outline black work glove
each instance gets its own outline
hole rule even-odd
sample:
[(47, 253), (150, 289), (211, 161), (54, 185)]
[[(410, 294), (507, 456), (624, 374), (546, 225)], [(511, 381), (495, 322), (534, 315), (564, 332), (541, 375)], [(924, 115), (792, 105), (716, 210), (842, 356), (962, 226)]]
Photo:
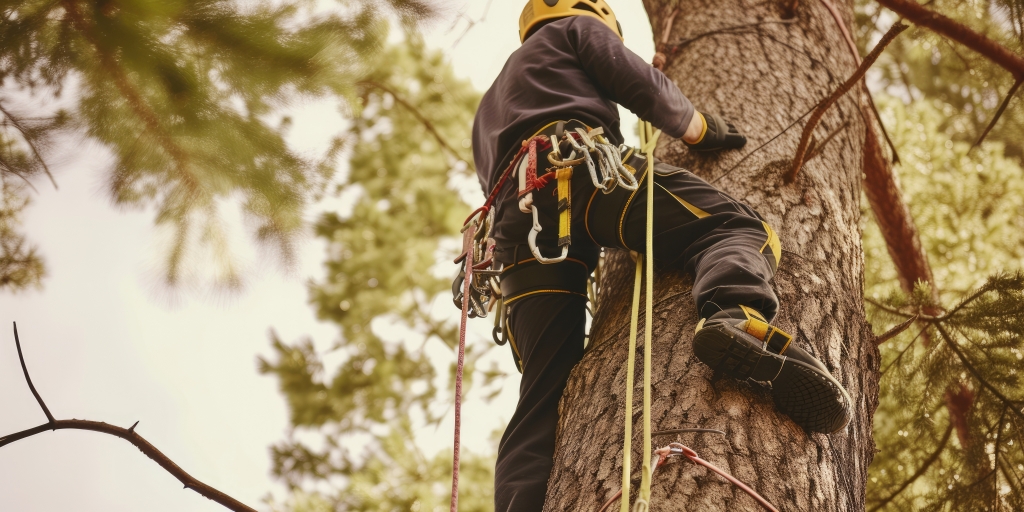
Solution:
[(711, 114), (705, 115), (695, 111), (695, 114), (703, 117), (707, 128), (701, 139), (694, 143), (688, 143), (684, 142), (691, 150), (700, 151), (710, 151), (741, 148), (746, 144), (747, 140), (745, 136), (739, 133), (736, 127), (717, 114)]

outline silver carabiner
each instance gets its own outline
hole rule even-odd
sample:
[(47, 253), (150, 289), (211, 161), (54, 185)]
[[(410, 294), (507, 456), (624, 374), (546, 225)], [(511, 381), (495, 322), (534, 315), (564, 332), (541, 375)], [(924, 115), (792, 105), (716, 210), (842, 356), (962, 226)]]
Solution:
[(560, 256), (553, 258), (547, 258), (542, 255), (536, 243), (537, 236), (542, 230), (539, 220), (538, 210), (535, 205), (531, 205), (533, 218), (533, 225), (528, 237), (528, 243), (531, 251), (537, 261), (543, 264), (549, 264), (558, 263), (564, 261), (568, 255), (569, 245), (562, 246), (562, 250)]
[(582, 144), (575, 139), (571, 134), (567, 134), (567, 138), (574, 150), (576, 152), (580, 153), (585, 160), (595, 188), (599, 189), (603, 191), (607, 188), (605, 181), (598, 178), (594, 163), (586, 144)]

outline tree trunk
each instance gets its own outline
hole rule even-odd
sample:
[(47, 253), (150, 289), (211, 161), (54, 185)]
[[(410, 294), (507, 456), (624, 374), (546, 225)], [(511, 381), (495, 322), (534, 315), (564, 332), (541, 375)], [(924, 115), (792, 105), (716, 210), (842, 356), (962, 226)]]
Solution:
[[(844, 97), (829, 110), (815, 134), (818, 141), (839, 130), (804, 167), (791, 185), (783, 182), (800, 134), (801, 122), (761, 149), (753, 152), (839, 86), (856, 69), (841, 34), (826, 9), (817, 1), (797, 3), (792, 24), (771, 23), (725, 31), (720, 29), (780, 19), (793, 1), (710, 0), (688, 2), (677, 11), (667, 39), (660, 32), (677, 1), (645, 0), (657, 39), (671, 44), (708, 34), (667, 55), (666, 72), (701, 111), (722, 113), (748, 135), (748, 145), (742, 150), (710, 155), (691, 155), (678, 140), (662, 139), (658, 157), (691, 170), (759, 211), (780, 235), (784, 252), (774, 284), (782, 304), (775, 323), (822, 360), (849, 392), (855, 408), (852, 423), (834, 435), (808, 434), (776, 410), (764, 386), (724, 378), (711, 386), (711, 371), (692, 356), (691, 341), (697, 319), (689, 279), (674, 271), (660, 271), (656, 277), (653, 344), (652, 431), (690, 427), (716, 428), (728, 433), (724, 438), (709, 433), (654, 436), (655, 448), (677, 440), (751, 486), (781, 510), (836, 511), (863, 510), (867, 467), (873, 457), (872, 417), (877, 404), (879, 356), (864, 315), (862, 297), (863, 263), (860, 227), (860, 193), (865, 127), (855, 93)], [(561, 404), (561, 419), (545, 511), (595, 511), (620, 489), (625, 382), (633, 263), (628, 254), (614, 251), (608, 255), (600, 308), (592, 328), (592, 347), (574, 371)], [(721, 478), (683, 458), (673, 458), (654, 475), (651, 510), (757, 511), (757, 503)], [(642, 358), (638, 354), (635, 387), (632, 502), (639, 484), (642, 441)], [(839, 2), (847, 21), (852, 19), (850, 2)]]

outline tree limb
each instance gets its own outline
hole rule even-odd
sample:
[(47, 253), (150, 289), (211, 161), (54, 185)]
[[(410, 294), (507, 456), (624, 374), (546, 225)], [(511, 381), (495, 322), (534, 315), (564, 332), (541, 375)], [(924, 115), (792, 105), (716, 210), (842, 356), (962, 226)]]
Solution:
[[(839, 12), (829, 0), (819, 0), (830, 13), (844, 37), (851, 55), (858, 66), (861, 65), (862, 61), (855, 43), (846, 23)], [(900, 160), (896, 148), (883, 124), (880, 114), (867, 87), (866, 82), (862, 80), (860, 85), (863, 93), (867, 100), (867, 105), (872, 111), (873, 115), (879, 126), (882, 134), (892, 152), (892, 163), (898, 163)]]
[(66, 429), (94, 431), (125, 439), (182, 483), (186, 489), (190, 489), (209, 499), (218, 503), (235, 512), (256, 512), (255, 510), (232, 497), (200, 481), (190, 475), (135, 431), (138, 421), (127, 429), (102, 422), (75, 419), (65, 420), (55, 420), (32, 384), (23, 355), (15, 324), (15, 339), (22, 368), (29, 387), (43, 411), (48, 418), (48, 422), (26, 430), (0, 437), (0, 447), (4, 446), (49, 430), (59, 430)]
[(863, 155), (864, 167), (863, 189), (886, 244), (887, 250), (897, 270), (897, 275), (903, 290), (909, 293), (913, 291), (915, 284), (920, 281), (929, 284), (933, 291), (933, 299), (938, 300), (937, 290), (928, 258), (921, 243), (920, 236), (908, 206), (905, 202), (892, 170), (892, 164), (885, 158), (874, 127), (867, 119)]
[(1024, 59), (998, 43), (989, 38), (950, 18), (930, 10), (911, 0), (878, 0), (879, 4), (895, 12), (915, 24), (929, 29), (940, 35), (958, 42), (980, 54), (1011, 73), (1017, 81), (1024, 80)]
[(391, 95), (395, 101), (407, 109), (431, 134), (443, 149), (447, 151), (450, 155), (458, 160), (466, 162), (471, 170), (476, 170), (472, 158), (466, 159), (448, 143), (438, 131), (431, 121), (427, 118), (413, 105), (406, 100), (393, 89), (385, 85), (375, 81), (364, 81), (357, 82), (357, 85), (361, 85), (376, 88)]
[(908, 27), (904, 23), (898, 22), (892, 26), (875, 47), (865, 58), (853, 75), (828, 98), (817, 106), (804, 128), (791, 170), (784, 179), (788, 183), (792, 183), (802, 166), (811, 134), (828, 108), (853, 87), (859, 81), (889, 43), (900, 33)]

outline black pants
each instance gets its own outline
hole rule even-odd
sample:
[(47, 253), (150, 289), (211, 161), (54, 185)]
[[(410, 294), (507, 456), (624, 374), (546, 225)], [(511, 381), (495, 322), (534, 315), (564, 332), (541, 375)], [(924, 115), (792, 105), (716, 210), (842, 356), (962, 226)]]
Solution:
[[(642, 155), (630, 155), (623, 159), (640, 175), (640, 188), (634, 192), (618, 189), (607, 195), (595, 190), (586, 167), (577, 165), (572, 180), (572, 242), (569, 261), (558, 264), (563, 270), (549, 287), (538, 283), (505, 297), (509, 310), (508, 324), (511, 345), (523, 373), (517, 407), (501, 439), (495, 471), (495, 511), (536, 512), (542, 509), (552, 464), (559, 403), (572, 367), (583, 357), (585, 329), (585, 281), (596, 262), (600, 247), (612, 247), (644, 252), (645, 246), (647, 188), (651, 178)], [(694, 275), (693, 295), (702, 318), (743, 305), (759, 310), (770, 322), (779, 305), (770, 284), (781, 252), (777, 236), (755, 211), (687, 171), (657, 162), (654, 171), (654, 258), (659, 268), (674, 267)], [(496, 257), (506, 265), (503, 281), (538, 265), (525, 245), (532, 217), (517, 210), (514, 186), (503, 193), (495, 231), (499, 246)], [(544, 227), (538, 242), (547, 258), (556, 255), (557, 213), (550, 186), (533, 194)]]

